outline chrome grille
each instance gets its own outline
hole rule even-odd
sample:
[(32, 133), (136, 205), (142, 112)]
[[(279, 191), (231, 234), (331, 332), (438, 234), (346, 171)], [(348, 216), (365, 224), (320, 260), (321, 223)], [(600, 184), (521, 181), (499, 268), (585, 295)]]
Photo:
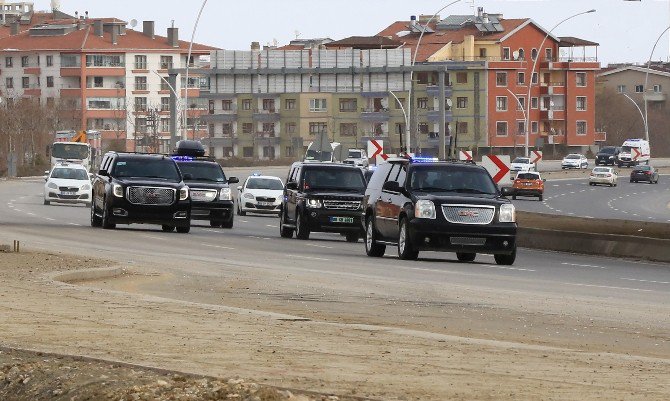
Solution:
[(495, 213), (495, 206), (467, 205), (442, 205), (442, 211), (447, 221), (451, 223), (483, 225), (492, 223)]
[(273, 197), (269, 197), (257, 196), (256, 199), (257, 201), (262, 202), (269, 202), (274, 203), (276, 200), (277, 199)]
[(464, 245), (477, 246), (481, 246), (485, 245), (486, 241), (486, 238), (468, 237), (450, 237), (450, 243), (454, 245)]
[(77, 187), (59, 187), (59, 190), (62, 191), (66, 191), (75, 192), (79, 191), (79, 188)]
[(347, 210), (359, 210), (361, 203), (360, 201), (342, 200), (324, 200), (323, 203), (324, 208), (328, 209)]
[(191, 189), (190, 194), (191, 192), (191, 197), (192, 201), (208, 202), (213, 201), (216, 199), (218, 193), (216, 190), (198, 189)]
[(174, 202), (176, 190), (171, 188), (149, 187), (128, 187), (128, 199), (130, 203), (142, 205), (169, 205)]

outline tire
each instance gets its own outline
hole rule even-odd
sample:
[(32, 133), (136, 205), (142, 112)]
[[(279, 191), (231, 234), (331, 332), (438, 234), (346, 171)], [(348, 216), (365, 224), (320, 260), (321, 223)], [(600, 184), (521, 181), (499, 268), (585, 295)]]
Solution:
[(494, 257), (496, 264), (501, 265), (513, 265), (515, 261), (516, 257), (516, 247), (515, 247), (512, 253), (508, 255), (504, 254), (495, 254)]
[(246, 216), (246, 212), (242, 210), (240, 205), (238, 201), (237, 215), (238, 214), (240, 216)]
[(293, 236), (294, 229), (289, 227), (285, 227), (284, 224), (284, 212), (280, 213), (280, 222), (279, 226), (280, 230), (280, 236), (283, 238), (292, 238)]
[(515, 196), (514, 194), (512, 197), (513, 200), (516, 200), (517, 198), (516, 194)]
[(471, 253), (457, 252), (456, 255), (459, 262), (470, 262), (474, 261), (476, 257), (476, 253)]
[(377, 243), (378, 238), (375, 231), (373, 218), (371, 216), (367, 218), (366, 227), (366, 231), (365, 244), (366, 254), (371, 257), (382, 257), (384, 254), (386, 249), (386, 245), (380, 244)]
[(49, 201), (45, 199), (44, 198), (43, 204), (46, 205), (50, 205), (50, 201)]
[(114, 229), (116, 228), (116, 224), (112, 223), (110, 223), (109, 218), (109, 209), (106, 204), (106, 200), (103, 204), (102, 216), (101, 223), (103, 229)]
[(296, 238), (298, 239), (305, 240), (309, 239), (310, 233), (307, 223), (302, 216), (302, 214), (299, 210), (296, 217)]
[(543, 195), (539, 195), (538, 198), (539, 201), (543, 201)]
[(346, 234), (346, 240), (347, 242), (351, 242), (354, 243), (359, 241), (360, 235), (357, 233), (352, 233), (354, 234), (348, 233), (350, 234)]
[(398, 257), (402, 260), (417, 260), (419, 252), (411, 248), (411, 242), (409, 237), (409, 233), (407, 227), (407, 218), (400, 220), (399, 230), (398, 243)]
[(222, 222), (214, 220), (210, 220), (210, 227), (215, 227), (213, 228), (220, 227), (222, 224)]
[(231, 217), (229, 220), (225, 221), (225, 220), (220, 223), (220, 225), (222, 228), (229, 229), (233, 228), (234, 223), (234, 219), (231, 215)]
[(593, 182), (589, 182), (589, 186), (594, 186), (594, 183)]
[(185, 234), (190, 232), (190, 224), (186, 226), (178, 226), (176, 227), (176, 231), (179, 233)]
[(162, 231), (166, 232), (170, 232), (174, 231), (175, 227), (170, 225), (162, 225)]
[(93, 203), (91, 205), (91, 210), (90, 223), (92, 227), (101, 227), (102, 225), (102, 219), (95, 214), (95, 207)]

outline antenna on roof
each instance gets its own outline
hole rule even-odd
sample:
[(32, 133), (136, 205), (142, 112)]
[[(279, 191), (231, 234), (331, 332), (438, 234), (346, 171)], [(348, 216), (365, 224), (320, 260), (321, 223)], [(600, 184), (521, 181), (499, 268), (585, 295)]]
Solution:
[(51, 6), (52, 12), (56, 11), (60, 9), (60, 1), (58, 0), (51, 0)]
[(137, 26), (138, 22), (136, 19), (131, 19), (130, 23), (130, 27), (133, 28)]
[(301, 33), (297, 30), (294, 31), (295, 37), (297, 39), (298, 39)]
[(175, 19), (171, 20), (171, 27), (174, 28), (174, 24), (175, 20), (173, 20)]

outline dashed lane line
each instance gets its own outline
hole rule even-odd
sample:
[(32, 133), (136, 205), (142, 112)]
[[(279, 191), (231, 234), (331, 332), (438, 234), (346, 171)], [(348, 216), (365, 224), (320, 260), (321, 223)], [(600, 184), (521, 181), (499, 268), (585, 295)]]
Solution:
[(237, 248), (229, 247), (225, 246), (208, 244), (203, 243), (200, 245), (207, 247), (215, 248), (219, 249), (234, 250)]
[(293, 258), (309, 260), (329, 261), (330, 261), (330, 259), (314, 257), (303, 256), (299, 255), (293, 255), (287, 254), (286, 257)]
[(609, 286), (589, 284), (575, 283), (564, 282), (559, 284), (574, 286), (582, 287), (599, 288), (606, 289), (625, 290), (643, 292), (654, 292), (654, 290), (634, 288), (627, 287)]
[(328, 249), (333, 249), (333, 247), (323, 245), (311, 244), (305, 244), (303, 245), (312, 247)]
[(664, 281), (645, 280), (641, 279), (625, 278), (620, 278), (621, 280), (625, 280), (630, 281), (647, 283), (662, 284), (670, 284), (670, 282)]
[(573, 263), (563, 262), (562, 265), (578, 267), (596, 268), (603, 269), (607, 269), (607, 267), (599, 266), (596, 265), (580, 264)]
[(482, 267), (491, 269), (491, 268), (495, 269), (506, 270), (519, 271), (532, 272), (536, 272), (536, 270), (532, 269), (509, 267), (493, 265), (479, 265)]

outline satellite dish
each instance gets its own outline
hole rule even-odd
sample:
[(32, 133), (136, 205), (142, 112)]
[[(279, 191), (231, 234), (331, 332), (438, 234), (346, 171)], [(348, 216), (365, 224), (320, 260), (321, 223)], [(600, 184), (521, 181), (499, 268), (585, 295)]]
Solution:
[(512, 53), (513, 55), (514, 60), (518, 60), (519, 58), (519, 51), (515, 51)]
[(446, 104), (450, 107), (452, 107), (453, 103), (451, 99), (449, 98), (446, 99)]
[(137, 26), (138, 22), (136, 19), (131, 19), (130, 23), (130, 27), (133, 28)]
[(553, 107), (555, 104), (553, 100), (549, 100), (551, 101), (549, 102), (551, 107)]
[(383, 108), (388, 108), (389, 104), (388, 98), (382, 98), (380, 102)]

